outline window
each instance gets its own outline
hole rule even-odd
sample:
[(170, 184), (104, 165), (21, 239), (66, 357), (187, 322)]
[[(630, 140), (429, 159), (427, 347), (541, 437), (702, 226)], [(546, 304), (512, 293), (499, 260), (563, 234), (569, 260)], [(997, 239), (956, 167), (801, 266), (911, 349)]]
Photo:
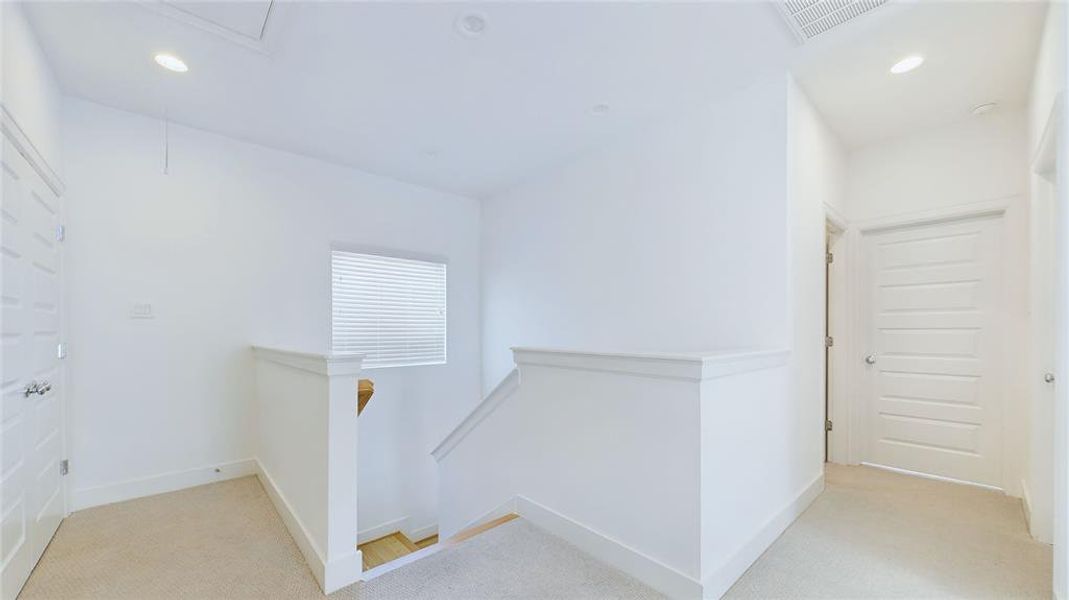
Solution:
[(332, 254), (332, 350), (337, 353), (354, 352), (366, 355), (363, 365), (368, 368), (439, 364), (446, 363), (446, 265), (441, 263), (335, 250)]

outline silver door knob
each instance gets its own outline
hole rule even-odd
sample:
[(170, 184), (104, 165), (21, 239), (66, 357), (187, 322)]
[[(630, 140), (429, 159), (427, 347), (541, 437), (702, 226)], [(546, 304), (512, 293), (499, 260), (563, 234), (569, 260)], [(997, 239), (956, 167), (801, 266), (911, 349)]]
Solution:
[(1046, 373), (1045, 373), (1043, 378), (1044, 382), (1049, 383), (1053, 383), (1055, 380), (1055, 375), (1052, 373), (1048, 372)]
[(43, 396), (50, 391), (52, 387), (50, 383), (46, 381), (44, 382), (31, 381), (24, 389), (24, 396), (28, 397), (35, 394)]
[(873, 353), (869, 355), (864, 358), (866, 364), (872, 365), (876, 363), (876, 357)]

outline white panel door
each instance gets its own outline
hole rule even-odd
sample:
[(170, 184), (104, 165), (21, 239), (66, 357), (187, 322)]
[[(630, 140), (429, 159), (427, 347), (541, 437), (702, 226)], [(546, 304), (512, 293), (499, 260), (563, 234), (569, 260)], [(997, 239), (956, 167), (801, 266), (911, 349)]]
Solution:
[(1002, 448), (1001, 315), (1001, 216), (911, 227), (866, 235), (869, 298), (867, 311), (870, 356), (866, 367), (869, 386), (865, 462), (993, 486), (1001, 487)]
[(0, 198), (0, 338), (0, 391), (2, 395), (0, 422), (0, 567), (2, 571), (2, 600), (14, 599), (65, 515), (65, 494), (60, 469), (64, 443), (60, 366), (56, 351), (60, 337), (60, 252), (56, 234), (59, 223), (59, 199), (31, 166), (5, 138), (2, 159), (2, 190)]

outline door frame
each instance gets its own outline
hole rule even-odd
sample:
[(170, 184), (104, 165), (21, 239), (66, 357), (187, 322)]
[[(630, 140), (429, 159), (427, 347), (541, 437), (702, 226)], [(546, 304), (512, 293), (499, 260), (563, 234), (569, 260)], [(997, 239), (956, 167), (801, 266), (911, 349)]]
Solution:
[(1065, 181), (1069, 173), (1069, 135), (1066, 117), (1069, 112), (1066, 90), (1062, 90), (1055, 99), (1045, 122), (1042, 134), (1033, 151), (1030, 173), (1053, 185), (1053, 201), (1056, 212), (1053, 260), (1054, 274), (1054, 355), (1051, 361), (1055, 378), (1053, 396), (1054, 406), (1052, 506), (1054, 559), (1053, 563), (1053, 590), (1055, 598), (1065, 598), (1069, 592), (1067, 581), (1069, 574), (1069, 523), (1069, 483), (1069, 444), (1066, 439), (1069, 428), (1069, 357), (1069, 262), (1069, 182)]
[(826, 419), (834, 424), (831, 431), (825, 430), (827, 449), (826, 462), (839, 463), (849, 463), (850, 407), (847, 401), (850, 383), (844, 360), (850, 353), (849, 321), (847, 317), (850, 306), (849, 280), (847, 267), (850, 263), (849, 222), (836, 210), (825, 203), (824, 210), (826, 249), (834, 258), (825, 270), (824, 295), (824, 313), (820, 317), (825, 320), (826, 332), (835, 342), (825, 353), (824, 389), (826, 397)]
[[(867, 341), (866, 320), (861, 301), (866, 291), (868, 257), (865, 252), (866, 235), (906, 227), (944, 223), (974, 218), (1002, 216), (1002, 230), (1005, 231), (1005, 215), (1010, 206), (1025, 201), (1021, 194), (942, 208), (897, 214), (852, 222), (845, 221), (829, 207), (825, 206), (826, 221), (838, 220), (844, 228), (833, 247), (834, 258), (828, 299), (831, 308), (829, 312), (830, 330), (842, 332), (835, 336), (835, 350), (829, 354), (829, 410), (834, 426), (829, 445), (829, 462), (854, 465), (861, 464), (864, 453), (867, 408), (865, 371), (863, 363)], [(1013, 461), (1003, 460), (1002, 481), (1006, 490), (1016, 490), (1016, 466)]]

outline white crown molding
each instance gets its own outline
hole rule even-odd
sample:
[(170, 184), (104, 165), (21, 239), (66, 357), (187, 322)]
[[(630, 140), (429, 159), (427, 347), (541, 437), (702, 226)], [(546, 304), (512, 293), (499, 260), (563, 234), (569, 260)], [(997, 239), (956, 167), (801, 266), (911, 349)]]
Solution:
[(252, 350), (258, 359), (272, 362), (293, 368), (327, 376), (350, 375), (358, 375), (362, 369), (363, 354), (320, 354), (291, 351), (257, 346), (253, 346)]
[(62, 196), (65, 190), (65, 185), (57, 173), (38, 150), (29, 137), (21, 127), (6, 105), (0, 103), (0, 129), (15, 148), (28, 162), (57, 196)]
[(537, 366), (592, 371), (613, 372), (645, 377), (687, 380), (696, 382), (750, 371), (777, 367), (787, 363), (790, 351), (785, 349), (725, 351), (681, 354), (619, 353), (590, 352), (558, 349), (513, 347), (515, 364), (522, 366)]

